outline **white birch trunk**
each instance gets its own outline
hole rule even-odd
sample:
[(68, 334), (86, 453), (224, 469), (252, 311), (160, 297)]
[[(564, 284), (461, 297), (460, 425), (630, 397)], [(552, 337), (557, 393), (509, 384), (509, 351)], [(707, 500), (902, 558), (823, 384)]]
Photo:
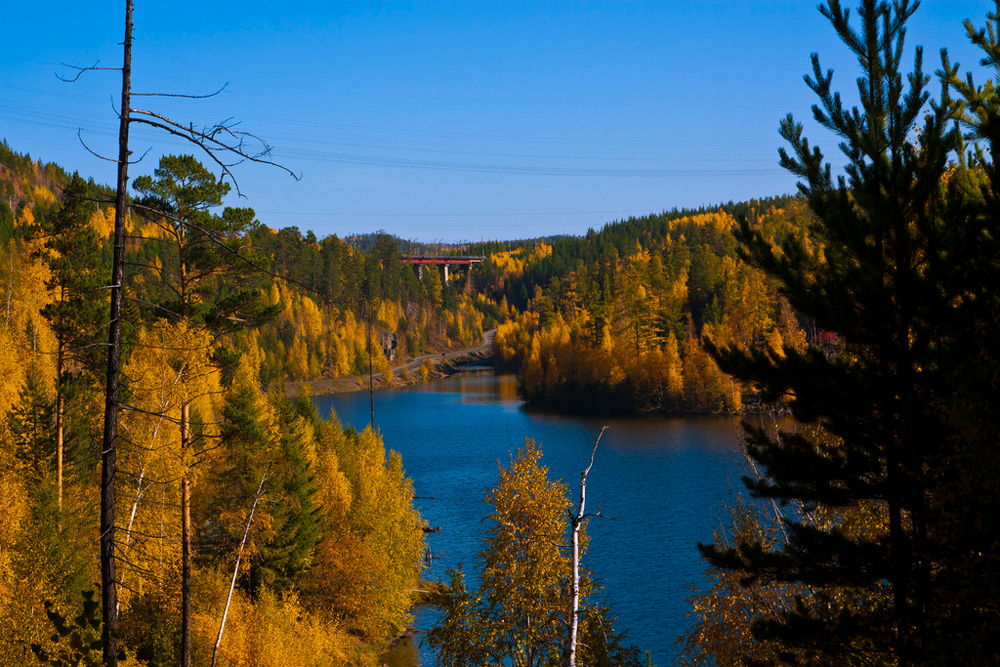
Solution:
[(218, 649), (221, 643), (235, 585), (239, 570), (242, 555), (252, 522), (256, 507), (261, 495), (263, 484), (266, 478), (266, 471), (262, 476), (248, 519), (245, 530), (238, 552), (227, 600), (216, 641), (213, 648), (211, 667), (216, 667), (217, 661)]
[(571, 608), (568, 662), (569, 667), (576, 667), (576, 658), (578, 638), (580, 591), (580, 530), (587, 516), (585, 512), (586, 481), (593, 464), (597, 449), (602, 436), (608, 427), (603, 426), (593, 448), (589, 464), (581, 474), (579, 507), (575, 516), (571, 516), (572, 538), (572, 574), (571, 591), (572, 599)]

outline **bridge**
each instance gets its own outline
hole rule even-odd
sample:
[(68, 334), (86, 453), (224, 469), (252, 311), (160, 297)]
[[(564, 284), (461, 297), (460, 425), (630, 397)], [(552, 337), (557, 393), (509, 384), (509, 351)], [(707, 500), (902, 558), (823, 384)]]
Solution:
[(480, 256), (440, 256), (418, 255), (400, 255), (400, 262), (404, 264), (417, 265), (418, 277), (422, 278), (423, 269), (424, 265), (441, 266), (443, 270), (443, 281), (446, 285), (449, 280), (449, 266), (470, 266), (474, 264), (483, 262), (485, 258)]

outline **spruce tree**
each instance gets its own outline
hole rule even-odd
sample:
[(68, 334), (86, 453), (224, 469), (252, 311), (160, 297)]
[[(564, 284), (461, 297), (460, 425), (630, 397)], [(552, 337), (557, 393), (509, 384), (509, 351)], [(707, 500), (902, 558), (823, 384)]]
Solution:
[[(254, 596), (259, 595), (265, 588), (278, 593), (294, 589), (312, 560), (319, 537), (319, 507), (315, 497), (318, 488), (307, 451), (312, 444), (314, 431), (319, 423), (318, 415), (308, 399), (294, 401), (274, 392), (268, 401), (245, 377), (231, 387), (222, 410), (221, 443), (224, 453), (221, 468), (215, 473), (215, 493), (210, 509), (211, 523), (228, 534), (220, 537), (236, 544), (245, 526), (245, 519), (258, 489), (262, 488), (267, 501), (258, 508), (257, 521), (251, 532), (249, 567), (240, 581), (242, 587)], [(259, 486), (262, 476), (265, 480), (263, 487)]]
[(40, 311), (48, 321), (56, 339), (55, 427), (58, 506), (62, 507), (67, 403), (67, 396), (82, 382), (96, 378), (99, 371), (102, 347), (97, 345), (105, 318), (106, 305), (102, 297), (101, 245), (96, 231), (89, 223), (95, 204), (87, 200), (87, 183), (75, 173), (64, 191), (64, 202), (42, 218), (39, 233), (45, 237), (45, 252), (50, 272), (46, 285), (53, 292), (53, 300)]
[(45, 387), (43, 376), (35, 365), (31, 364), (27, 370), (24, 384), (15, 403), (6, 418), (11, 444), (20, 465), (33, 483), (44, 478), (51, 470), (51, 463), (54, 452), (53, 432), (54, 416), (54, 405)]
[(306, 449), (310, 446), (312, 435), (308, 432), (316, 427), (316, 423), (299, 414), (293, 401), (282, 395), (273, 395), (271, 399), (276, 423), (277, 441), (272, 444), (269, 478), (265, 486), (279, 502), (268, 510), (271, 517), (270, 537), (265, 544), (261, 544), (249, 570), (250, 590), (256, 594), (264, 587), (281, 592), (294, 588), (299, 578), (309, 567), (319, 538), (319, 508), (315, 500), (317, 486)]
[[(777, 550), (748, 539), (729, 549), (699, 545), (711, 564), (744, 573), (744, 583), (796, 582), (803, 593), (774, 619), (754, 625), (758, 637), (779, 640), (787, 647), (781, 658), (790, 664), (981, 664), (996, 659), (996, 636), (982, 633), (996, 624), (996, 600), (971, 593), (963, 625), (954, 624), (954, 569), (975, 552), (973, 537), (989, 530), (966, 523), (943, 530), (970, 500), (966, 472), (947, 467), (965, 455), (968, 441), (945, 407), (969, 377), (960, 370), (978, 351), (962, 347), (961, 340), (996, 340), (996, 320), (980, 320), (974, 287), (995, 270), (996, 258), (981, 256), (982, 241), (995, 237), (995, 222), (975, 213), (974, 194), (965, 165), (951, 163), (962, 149), (960, 132), (951, 120), (958, 108), (943, 85), (940, 100), (931, 101), (919, 47), (911, 71), (904, 72), (905, 25), (918, 3), (861, 1), (858, 26), (836, 0), (819, 7), (860, 66), (857, 107), (847, 108), (815, 53), (807, 83), (820, 100), (813, 110), (816, 121), (835, 135), (847, 160), (845, 175), (835, 178), (822, 152), (803, 137), (803, 127), (789, 115), (780, 125), (791, 151), (779, 150), (782, 165), (801, 179), (799, 188), (815, 215), (808, 246), (790, 239), (773, 246), (745, 219), (738, 234), (744, 258), (778, 279), (792, 306), (838, 338), (833, 354), (820, 349), (744, 352), (731, 348), (712, 350), (721, 368), (743, 380), (755, 383), (767, 399), (785, 398), (796, 420), (810, 427), (774, 435), (747, 424), (748, 452), (767, 472), (766, 478), (744, 480), (754, 495), (794, 504), (787, 523), (787, 540)], [(992, 401), (963, 405), (982, 414), (996, 410)], [(996, 502), (995, 483), (977, 488)], [(996, 580), (994, 574), (980, 571), (983, 581)]]

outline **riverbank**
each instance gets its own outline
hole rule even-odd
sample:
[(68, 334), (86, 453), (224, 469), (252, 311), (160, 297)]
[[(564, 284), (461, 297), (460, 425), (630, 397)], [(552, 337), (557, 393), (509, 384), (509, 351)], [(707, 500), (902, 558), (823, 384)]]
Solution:
[[(393, 367), (391, 382), (387, 382), (380, 371), (371, 378), (376, 389), (407, 386), (421, 383), (427, 380), (447, 377), (462, 370), (464, 366), (474, 365), (480, 370), (487, 368), (492, 359), (492, 344), (496, 329), (484, 332), (483, 341), (479, 346), (425, 355), (408, 360)], [(308, 387), (311, 396), (318, 396), (368, 390), (369, 378), (367, 374), (359, 376), (351, 376), (307, 381), (285, 382), (285, 390), (289, 396), (297, 396), (303, 386)], [(430, 367), (426, 377), (422, 374), (421, 369), (427, 361)]]

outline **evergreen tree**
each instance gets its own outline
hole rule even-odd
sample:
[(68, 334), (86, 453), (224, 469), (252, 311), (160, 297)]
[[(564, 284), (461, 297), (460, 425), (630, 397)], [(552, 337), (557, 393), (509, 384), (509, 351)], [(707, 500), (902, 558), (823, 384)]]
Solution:
[(308, 453), (318, 420), (311, 402), (293, 401), (277, 394), (267, 401), (251, 383), (243, 380), (236, 383), (227, 395), (223, 408), (222, 443), (225, 453), (222, 465), (214, 476), (215, 493), (210, 514), (213, 523), (224, 531), (228, 542), (238, 543), (245, 527), (246, 518), (262, 477), (266, 502), (260, 504), (251, 533), (249, 566), (240, 584), (255, 597), (265, 587), (277, 592), (290, 591), (311, 563), (318, 539), (319, 509), (314, 498), (317, 490)]
[[(754, 495), (795, 503), (802, 510), (787, 521), (788, 540), (773, 550), (750, 538), (729, 549), (699, 546), (714, 566), (743, 572), (744, 583), (797, 582), (806, 590), (771, 619), (758, 619), (753, 628), (760, 639), (778, 639), (788, 650), (778, 652), (784, 662), (803, 664), (986, 664), (998, 660), (996, 624), (996, 571), (976, 573), (989, 587), (981, 593), (969, 592), (964, 626), (953, 623), (953, 570), (974, 554), (975, 537), (998, 534), (994, 511), (991, 526), (964, 525), (943, 533), (949, 518), (971, 501), (964, 474), (949, 467), (967, 448), (959, 426), (944, 415), (941, 402), (966, 380), (956, 375), (955, 362), (977, 352), (955, 346), (983, 328), (996, 340), (996, 319), (982, 321), (974, 314), (980, 307), (969, 287), (995, 271), (996, 258), (979, 256), (981, 241), (996, 238), (996, 217), (972, 216), (964, 167), (949, 164), (962, 140), (950, 119), (956, 108), (944, 86), (940, 100), (930, 103), (919, 47), (912, 72), (903, 73), (905, 26), (917, 3), (865, 0), (859, 5), (860, 26), (855, 28), (839, 2), (832, 0), (819, 8), (860, 64), (859, 107), (848, 110), (814, 53), (812, 76), (805, 79), (820, 101), (813, 111), (818, 122), (836, 135), (847, 158), (846, 175), (835, 180), (823, 154), (802, 136), (802, 126), (788, 116), (780, 128), (792, 151), (780, 151), (782, 165), (803, 179), (799, 186), (815, 215), (810, 246), (790, 238), (776, 248), (746, 220), (739, 233), (744, 258), (778, 279), (791, 305), (839, 338), (835, 355), (814, 346), (801, 353), (786, 345), (781, 354), (766, 349), (746, 354), (733, 347), (713, 350), (721, 367), (738, 378), (759, 384), (766, 399), (786, 398), (797, 421), (819, 427), (774, 436), (747, 425), (749, 454), (766, 469), (767, 478), (744, 480)], [(996, 502), (996, 481), (983, 491)], [(997, 409), (966, 405), (984, 415)], [(869, 518), (862, 527), (853, 518), (862, 514)]]
[(106, 306), (98, 291), (104, 282), (101, 275), (101, 245), (96, 231), (89, 223), (93, 204), (86, 200), (87, 184), (77, 172), (64, 190), (64, 203), (43, 217), (40, 232), (46, 237), (45, 246), (50, 274), (45, 286), (53, 291), (53, 300), (40, 311), (48, 321), (56, 339), (55, 436), (58, 505), (62, 507), (67, 394), (86, 377), (81, 374), (85, 370), (96, 375), (99, 371), (102, 347), (97, 344)]
[[(254, 258), (239, 250), (246, 236), (256, 225), (252, 209), (225, 208), (221, 217), (210, 210), (219, 207), (231, 187), (190, 155), (172, 156), (162, 157), (153, 177), (143, 176), (135, 180), (134, 187), (143, 197), (138, 207), (161, 230), (172, 252), (155, 266), (165, 297), (156, 309), (155, 315), (180, 323), (191, 333), (201, 326), (208, 326), (216, 331), (254, 325), (275, 316), (275, 309), (265, 307), (257, 290), (238, 290), (211, 300), (215, 290), (214, 277), (221, 275), (238, 277), (255, 270)], [(188, 389), (204, 368), (181, 367), (180, 384), (184, 390), (178, 423), (180, 451), (183, 468), (180, 481), (181, 492), (182, 612), (181, 634), (182, 660), (186, 665), (190, 660), (191, 624), (191, 476), (189, 470), (194, 440), (191, 425), (191, 404), (195, 397)]]
[(299, 414), (294, 403), (283, 395), (272, 397), (278, 439), (272, 451), (265, 491), (279, 502), (267, 510), (270, 516), (269, 539), (258, 546), (259, 552), (250, 565), (249, 580), (250, 591), (257, 593), (264, 586), (279, 592), (291, 589), (297, 580), (311, 564), (318, 539), (318, 508), (315, 502), (316, 486), (306, 448), (312, 441), (312, 435), (306, 432), (315, 428), (315, 424)]
[(54, 451), (53, 432), (53, 403), (46, 388), (41, 374), (35, 365), (31, 364), (28, 369), (17, 402), (7, 416), (7, 422), (12, 444), (20, 466), (28, 473), (28, 477), (36, 481), (46, 476), (51, 470)]

